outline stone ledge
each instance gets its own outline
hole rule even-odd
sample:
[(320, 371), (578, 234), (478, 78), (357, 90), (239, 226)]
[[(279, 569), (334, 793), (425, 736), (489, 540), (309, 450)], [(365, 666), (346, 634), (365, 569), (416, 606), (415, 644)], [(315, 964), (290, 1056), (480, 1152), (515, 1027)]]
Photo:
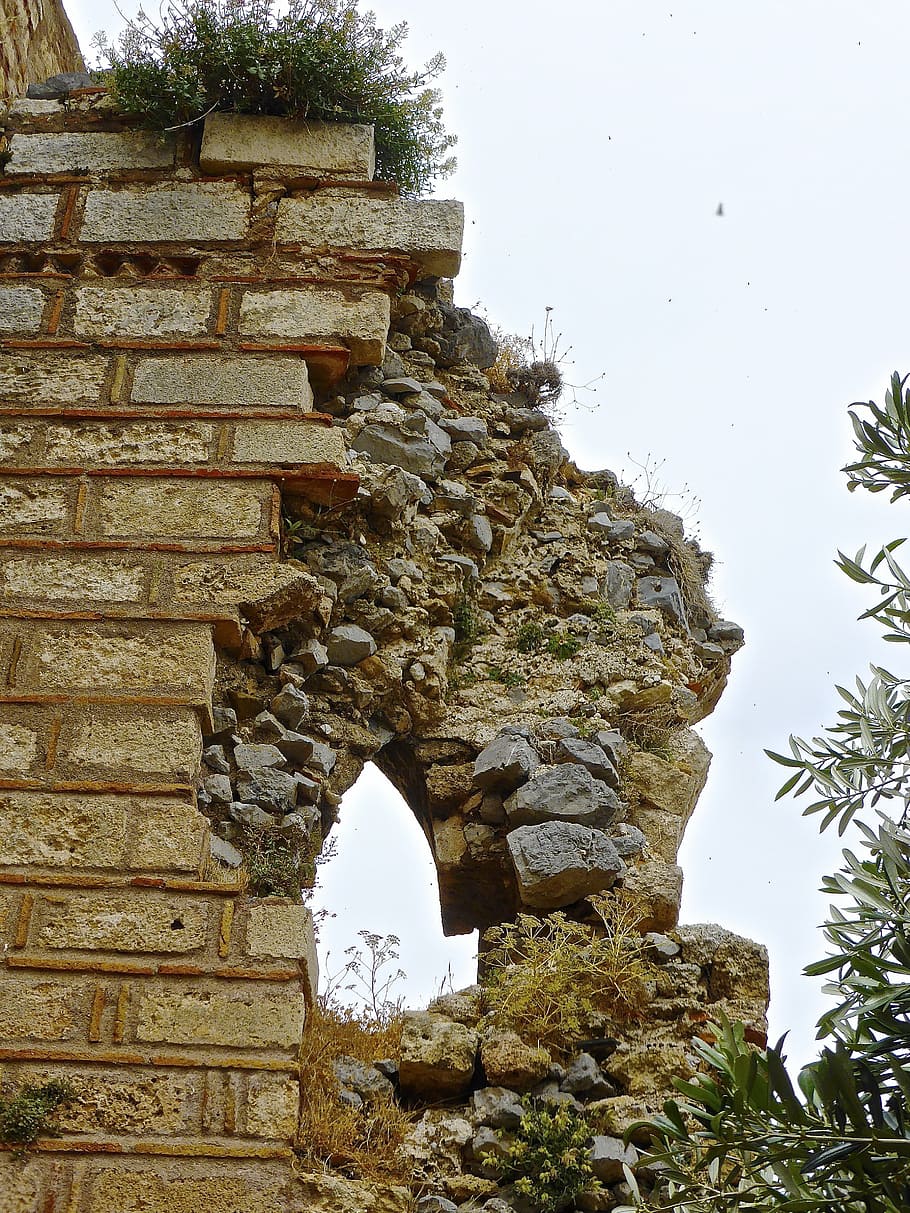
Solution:
[(299, 173), (316, 176), (372, 180), (375, 169), (373, 126), (314, 121), (310, 122), (277, 117), (216, 113), (205, 120), (199, 163), (203, 172), (211, 174), (270, 168), (290, 168)]

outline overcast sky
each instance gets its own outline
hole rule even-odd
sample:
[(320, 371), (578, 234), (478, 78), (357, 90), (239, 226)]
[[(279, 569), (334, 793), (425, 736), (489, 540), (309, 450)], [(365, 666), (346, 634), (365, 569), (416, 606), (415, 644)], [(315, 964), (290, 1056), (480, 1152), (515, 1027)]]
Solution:
[[(659, 478), (670, 491), (688, 487), (702, 501), (694, 525), (718, 560), (712, 588), (721, 613), (743, 624), (748, 637), (723, 700), (702, 731), (716, 759), (684, 845), (685, 921), (715, 921), (768, 944), (772, 962), (772, 1031), (791, 1029), (791, 1055), (807, 1060), (821, 997), (799, 969), (822, 953), (820, 875), (837, 867), (838, 839), (819, 836), (793, 803), (771, 804), (782, 775), (761, 750), (784, 748), (789, 733), (811, 734), (833, 718), (838, 702), (833, 688), (882, 658), (873, 625), (854, 622), (869, 599), (832, 567), (835, 553), (907, 533), (902, 507), (847, 492), (839, 468), (852, 456), (846, 404), (883, 395), (891, 370), (910, 370), (907, 320), (910, 78), (901, 59), (910, 34), (910, 8), (896, 0), (705, 0), (701, 2), (482, 0), (380, 0), (371, 5), (384, 28), (403, 19), (411, 26), (406, 57), (416, 66), (443, 49), (449, 64), (442, 82), (447, 124), (459, 137), (457, 174), (437, 191), (464, 200), (469, 221), (456, 301), (482, 307), (504, 330), (526, 333), (549, 305), (576, 358), (568, 376), (581, 384), (604, 372), (594, 411), (571, 414), (563, 437), (581, 467), (636, 470), (634, 463), (664, 460)], [(415, 890), (402, 889), (402, 872), (428, 856), (420, 837), (405, 863), (380, 859), (396, 810), (380, 808), (373, 783), (348, 797), (340, 860), (329, 869), (328, 901), (342, 907), (359, 891), (352, 913), (335, 921), (351, 943), (359, 926), (399, 932), (409, 972), (446, 970), (442, 945), (417, 936), (439, 910), (426, 896), (432, 874), (415, 868)], [(117, 29), (117, 11), (95, 0), (69, 0), (68, 9), (84, 46), (97, 28)], [(403, 908), (384, 923), (373, 905), (394, 890)], [(382, 814), (380, 834), (366, 837), (369, 811)]]

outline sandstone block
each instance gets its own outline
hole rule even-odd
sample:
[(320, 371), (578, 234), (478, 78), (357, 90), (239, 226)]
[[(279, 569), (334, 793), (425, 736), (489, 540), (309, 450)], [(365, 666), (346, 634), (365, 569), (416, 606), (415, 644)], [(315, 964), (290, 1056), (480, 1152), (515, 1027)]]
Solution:
[(202, 288), (172, 289), (81, 287), (76, 293), (74, 332), (79, 336), (106, 336), (113, 332), (119, 335), (141, 338), (201, 336), (206, 333), (211, 305), (211, 291)]
[(26, 482), (22, 479), (0, 481), (0, 534), (60, 534), (69, 518), (73, 497), (72, 486), (63, 481), (43, 479), (37, 482)]
[(587, 895), (610, 888), (626, 868), (609, 839), (598, 830), (557, 820), (536, 825), (522, 826), (508, 833), (507, 844), (524, 904), (541, 909), (555, 909), (569, 904)]
[(81, 132), (14, 134), (10, 144), (11, 158), (6, 167), (6, 172), (29, 174), (69, 173), (88, 170), (96, 174), (120, 169), (165, 168), (174, 164), (175, 150), (173, 139), (146, 132)]
[(277, 987), (258, 981), (254, 988), (181, 988), (173, 986), (144, 988), (140, 997), (136, 1037), (138, 1041), (201, 1046), (207, 1045), (249, 1049), (276, 1049), (297, 1051), (304, 1024), (305, 1007), (302, 995), (290, 984)]
[(44, 308), (45, 297), (42, 291), (36, 287), (16, 286), (1, 286), (0, 291), (0, 333), (32, 335), (38, 332)]
[(193, 465), (208, 462), (215, 427), (204, 423), (137, 422), (112, 424), (96, 423), (50, 425), (46, 437), (46, 460), (48, 464), (96, 466), (101, 465), (175, 464)]
[(94, 189), (89, 192), (80, 239), (85, 242), (232, 241), (243, 239), (247, 234), (251, 199), (245, 189), (226, 183), (196, 182), (184, 184), (111, 191)]
[(287, 1076), (267, 1074), (254, 1074), (250, 1080), (247, 1099), (246, 1135), (271, 1140), (293, 1141), (296, 1131), (300, 1094), (298, 1081)]
[(25, 1160), (16, 1157), (11, 1153), (4, 1152), (0, 1157), (0, 1195), (2, 1213), (31, 1213), (40, 1207), (41, 1199), (42, 1179), (49, 1169), (46, 1159)]
[(58, 194), (31, 195), (27, 194), (0, 195), (0, 243), (12, 243), (46, 241), (51, 240), (58, 201)]
[(35, 933), (35, 943), (49, 949), (75, 949), (141, 953), (155, 952), (184, 953), (196, 951), (205, 945), (208, 916), (207, 904), (203, 899), (153, 894), (121, 894), (107, 891), (102, 894), (82, 894), (69, 897), (48, 895), (40, 899), (36, 908), (39, 925)]
[(6, 973), (0, 987), (0, 1037), (9, 1042), (16, 1040), (53, 1041), (74, 1040), (82, 1035), (91, 989), (80, 983), (15, 978)]
[(199, 1075), (125, 1066), (117, 1072), (109, 1068), (73, 1067), (61, 1072), (60, 1068), (29, 1065), (17, 1068), (16, 1079), (39, 1085), (54, 1077), (64, 1077), (73, 1086), (76, 1098), (57, 1112), (55, 1121), (64, 1133), (92, 1133), (146, 1136), (194, 1132), (200, 1081)]
[(269, 356), (264, 357), (189, 355), (183, 358), (170, 356), (143, 360), (136, 369), (132, 393), (133, 402), (152, 403), (273, 406), (306, 410), (312, 408), (313, 400), (305, 361), (297, 355)]
[(131, 798), (126, 796), (58, 794), (51, 792), (0, 792), (0, 864), (12, 866), (34, 865), (71, 869), (80, 868), (150, 870), (186, 872), (196, 870), (206, 835), (204, 820), (191, 803), (168, 798)]
[(236, 1164), (214, 1170), (211, 1163), (180, 1158), (171, 1162), (159, 1161), (154, 1165), (144, 1162), (143, 1169), (133, 1169), (121, 1164), (104, 1164), (93, 1168), (84, 1185), (87, 1190), (85, 1213), (110, 1213), (114, 1210), (140, 1210), (144, 1213), (199, 1213), (202, 1209), (214, 1213), (271, 1213), (291, 1207), (291, 1197), (287, 1189), (287, 1165), (276, 1168), (246, 1164), (240, 1174)]
[(250, 480), (237, 483), (209, 480), (202, 482), (188, 480), (142, 479), (110, 482), (101, 489), (98, 513), (101, 534), (106, 537), (153, 536), (180, 538), (252, 539), (262, 535), (273, 486), (267, 482)]
[(14, 422), (12, 423), (0, 423), (0, 462), (15, 464), (23, 455), (33, 440), (37, 427), (26, 423)]
[(127, 774), (161, 775), (173, 780), (194, 780), (200, 769), (201, 731), (198, 715), (190, 709), (155, 710), (150, 708), (135, 710), (114, 709), (92, 706), (62, 735), (58, 748), (58, 764), (68, 761), (84, 769), (120, 770)]
[(388, 295), (379, 291), (367, 291), (352, 300), (338, 289), (310, 286), (297, 289), (246, 293), (241, 304), (240, 332), (244, 334), (298, 340), (338, 340), (350, 348), (354, 365), (381, 365), (385, 355), (385, 344), (390, 321), (390, 303)]
[(276, 234), (279, 243), (299, 243), (315, 248), (327, 247), (380, 250), (402, 250), (418, 261), (426, 275), (455, 277), (460, 267), (464, 220), (461, 202), (430, 199), (418, 200), (364, 196), (345, 191), (325, 190), (306, 198), (285, 198), (279, 204)]
[(28, 666), (30, 684), (39, 690), (125, 693), (152, 694), (156, 692), (187, 695), (187, 703), (209, 702), (211, 696), (214, 674), (214, 653), (210, 628), (206, 625), (149, 625), (140, 635), (128, 626), (110, 626), (104, 629), (74, 625), (42, 631), (35, 636)]
[(67, 357), (22, 352), (0, 354), (0, 399), (13, 403), (31, 404), (88, 403), (97, 402), (103, 386), (108, 364), (107, 357), (79, 354)]
[(406, 1013), (402, 1038), (399, 1077), (402, 1090), (406, 1095), (436, 1100), (458, 1095), (467, 1090), (473, 1076), (479, 1039), (477, 1032), (472, 1029), (427, 1012)]
[(0, 561), (0, 597), (63, 602), (83, 602), (98, 601), (113, 604), (137, 603), (143, 599), (148, 572), (145, 567), (125, 559), (55, 554), (45, 555), (37, 554), (27, 557), (14, 556)]
[(234, 433), (232, 463), (279, 464), (313, 464), (328, 463), (343, 467), (347, 461), (346, 447), (342, 430), (302, 419), (298, 421), (262, 421), (237, 423)]
[(755, 1000), (767, 1004), (769, 986), (768, 981), (768, 953), (765, 947), (751, 940), (725, 931), (723, 937), (714, 953), (710, 971), (709, 988), (709, 999), (713, 1001), (723, 998), (734, 1000)]
[(701, 738), (691, 730), (684, 730), (679, 734), (672, 762), (642, 750), (629, 757), (629, 776), (644, 799), (653, 806), (681, 817), (684, 830), (707, 778), (711, 755)]
[(0, 721), (0, 771), (22, 775), (28, 771), (36, 760), (38, 749), (38, 735), (35, 730), (19, 725)]
[(647, 859), (630, 867), (624, 880), (624, 886), (641, 904), (643, 916), (640, 929), (663, 932), (673, 929), (677, 924), (682, 893), (683, 873), (677, 865), (656, 859)]
[(315, 937), (312, 914), (307, 906), (281, 901), (264, 901), (250, 905), (246, 930), (246, 952), (252, 957), (294, 959), (304, 963), (311, 991), (315, 994), (318, 975), (318, 963), (315, 946)]
[(545, 1049), (527, 1044), (513, 1031), (493, 1030), (484, 1034), (480, 1048), (481, 1061), (488, 1083), (517, 1092), (525, 1092), (545, 1078), (551, 1061), (550, 1055)]
[(312, 121), (297, 121), (279, 117), (215, 113), (206, 118), (200, 155), (200, 167), (204, 173), (229, 173), (241, 170), (284, 167), (296, 169), (296, 175), (320, 177), (347, 177), (366, 180), (372, 179), (375, 167), (373, 127), (369, 125)]

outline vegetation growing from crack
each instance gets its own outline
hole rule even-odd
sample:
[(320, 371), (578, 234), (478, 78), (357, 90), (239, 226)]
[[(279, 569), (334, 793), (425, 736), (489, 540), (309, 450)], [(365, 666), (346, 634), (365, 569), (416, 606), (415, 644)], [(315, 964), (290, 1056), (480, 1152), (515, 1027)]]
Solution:
[(106, 68), (104, 77), (121, 109), (159, 131), (195, 124), (214, 111), (375, 125), (376, 175), (397, 181), (403, 192), (414, 195), (426, 192), (435, 178), (449, 174), (455, 163), (447, 154), (456, 140), (444, 130), (438, 90), (428, 86), (446, 66), (438, 54), (419, 72), (408, 72), (399, 51), (408, 29), (402, 22), (386, 32), (376, 27), (374, 14), (358, 12), (356, 0), (293, 0), (281, 7), (276, 0), (173, 0), (162, 8), (157, 23), (140, 9), (113, 46), (103, 34), (95, 42)]
[(43, 1135), (55, 1135), (53, 1125), (54, 1112), (75, 1099), (75, 1091), (72, 1085), (65, 1080), (53, 1079), (42, 1084), (26, 1083), (11, 1096), (0, 1096), (0, 1141), (13, 1146), (17, 1154), (22, 1154)]
[(594, 1176), (590, 1154), (592, 1128), (583, 1114), (567, 1105), (535, 1107), (532, 1102), (526, 1100), (524, 1113), (509, 1148), (508, 1158), (498, 1166), (503, 1178), (515, 1180), (514, 1187), (540, 1213), (555, 1213), (566, 1208), (583, 1189), (597, 1189), (600, 1185)]

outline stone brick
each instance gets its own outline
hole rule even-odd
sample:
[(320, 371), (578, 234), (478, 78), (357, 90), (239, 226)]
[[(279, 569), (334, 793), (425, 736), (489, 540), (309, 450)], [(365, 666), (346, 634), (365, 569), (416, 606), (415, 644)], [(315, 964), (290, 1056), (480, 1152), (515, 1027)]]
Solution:
[(296, 355), (261, 357), (246, 356), (226, 357), (192, 355), (181, 358), (167, 357), (143, 360), (136, 369), (132, 394), (133, 401), (142, 403), (274, 406), (307, 410), (312, 407), (313, 397), (304, 360)]
[(254, 1074), (250, 1080), (247, 1099), (246, 1135), (254, 1137), (292, 1141), (296, 1132), (300, 1093), (298, 1081), (284, 1075)]
[[(57, 794), (52, 792), (0, 792), (0, 864), (15, 866), (31, 864), (54, 868), (78, 868), (150, 870), (188, 872), (197, 869), (205, 836), (205, 821), (191, 804), (172, 798), (131, 798), (126, 796)], [(138, 822), (135, 845), (130, 845), (130, 825)]]
[(144, 988), (140, 997), (136, 1037), (138, 1041), (202, 1046), (209, 1045), (249, 1049), (297, 1050), (306, 1016), (303, 998), (292, 984), (277, 987), (258, 982), (251, 986), (209, 989), (176, 987), (172, 985)]
[(0, 462), (15, 463), (26, 452), (32, 441), (36, 430), (35, 426), (19, 422), (0, 423)]
[(390, 303), (388, 295), (379, 291), (367, 291), (350, 300), (342, 291), (326, 287), (305, 286), (298, 289), (246, 293), (241, 304), (240, 329), (242, 334), (299, 340), (337, 339), (351, 349), (352, 362), (357, 365), (381, 365), (385, 354), (385, 344), (390, 321)]
[(79, 336), (107, 336), (115, 332), (118, 336), (142, 338), (179, 337), (183, 338), (203, 335), (207, 332), (211, 303), (211, 291), (203, 288), (173, 289), (81, 287), (76, 293), (74, 332)]
[(49, 426), (47, 433), (46, 462), (70, 466), (157, 464), (193, 465), (208, 462), (215, 427), (204, 423), (183, 423), (149, 422), (130, 423), (92, 423)]
[(87, 893), (67, 897), (47, 895), (38, 900), (34, 912), (38, 920), (33, 940), (38, 946), (50, 949), (76, 949), (144, 953), (187, 953), (205, 947), (209, 908), (203, 899), (175, 896), (163, 896), (156, 893), (116, 893), (108, 890), (101, 893)]
[(84, 171), (101, 172), (120, 169), (165, 168), (174, 164), (175, 150), (173, 140), (147, 132), (77, 132), (28, 134), (15, 134), (10, 141), (11, 158), (6, 167), (8, 173), (43, 174)]
[(58, 203), (58, 194), (35, 195), (23, 194), (0, 195), (0, 243), (38, 242), (50, 240), (53, 232), (55, 215)]
[(286, 464), (329, 463), (342, 468), (348, 460), (343, 430), (301, 420), (277, 422), (263, 421), (237, 423), (233, 443), (232, 462), (271, 464)]
[(236, 483), (213, 480), (202, 481), (155, 479), (107, 483), (101, 492), (98, 512), (100, 531), (105, 537), (154, 536), (177, 538), (200, 538), (251, 539), (264, 535), (273, 488), (269, 482), (253, 480)]
[(299, 175), (348, 177), (356, 179), (372, 179), (375, 168), (373, 126), (317, 121), (292, 121), (284, 118), (219, 113), (210, 115), (205, 122), (200, 157), (200, 167), (204, 173), (226, 173), (277, 166), (294, 168)]
[(39, 330), (45, 302), (45, 297), (42, 291), (36, 287), (16, 286), (0, 286), (0, 333), (33, 335)]
[(8, 973), (0, 984), (0, 1036), (5, 1042), (21, 1039), (47, 1041), (75, 1040), (83, 1034), (88, 989), (83, 984), (11, 978)]
[(251, 905), (248, 913), (246, 933), (246, 952), (256, 958), (292, 959), (302, 961), (311, 994), (315, 997), (318, 980), (318, 964), (312, 915), (308, 907), (296, 903), (267, 901)]
[(43, 555), (0, 557), (0, 598), (16, 598), (48, 601), (73, 602), (138, 603), (143, 599), (148, 570), (140, 564), (119, 557), (83, 556), (56, 553)]
[(40, 1208), (42, 1180), (42, 1176), (49, 1169), (47, 1159), (21, 1159), (10, 1153), (2, 1153), (0, 1157), (0, 1213), (31, 1213)]
[(241, 187), (225, 183), (198, 182), (185, 184), (114, 191), (92, 190), (88, 196), (81, 236), (84, 242), (233, 241), (243, 239), (247, 234), (250, 206), (250, 195)]
[(205, 625), (175, 625), (147, 625), (140, 634), (128, 625), (72, 626), (42, 629), (34, 636), (28, 659), (28, 681), (36, 690), (130, 694), (178, 694), (187, 696), (187, 703), (209, 702), (211, 696), (214, 674), (214, 654), (210, 628)]
[(63, 481), (45, 480), (30, 483), (18, 478), (14, 480), (0, 481), (0, 533), (8, 535), (14, 533), (40, 535), (60, 534), (68, 521), (73, 497), (72, 486)]
[(173, 1162), (143, 1163), (144, 1169), (127, 1168), (124, 1164), (106, 1164), (94, 1170), (87, 1183), (88, 1192), (85, 1213), (110, 1213), (114, 1210), (141, 1210), (145, 1213), (226, 1213), (273, 1213), (293, 1207), (286, 1186), (287, 1170), (246, 1165), (240, 1170), (235, 1162), (214, 1172), (211, 1163), (183, 1159)]
[(38, 749), (38, 735), (36, 731), (27, 727), (10, 723), (0, 722), (0, 771), (21, 776), (27, 773), (36, 760)]
[(330, 247), (372, 250), (402, 250), (419, 262), (425, 274), (446, 277), (456, 276), (460, 265), (463, 234), (463, 208), (460, 202), (431, 199), (416, 200), (359, 195), (348, 191), (324, 190), (308, 197), (286, 198), (279, 203), (276, 236), (279, 243), (299, 243), (315, 248)]
[(19, 352), (0, 355), (0, 400), (23, 404), (96, 403), (100, 395), (107, 370), (108, 361), (105, 357), (81, 355), (66, 357)]
[(107, 771), (121, 769), (127, 773), (167, 776), (171, 781), (188, 781), (198, 776), (201, 757), (201, 729), (197, 714), (190, 709), (112, 709), (92, 706), (64, 733), (58, 746), (58, 764), (68, 761), (84, 769), (102, 768)]

